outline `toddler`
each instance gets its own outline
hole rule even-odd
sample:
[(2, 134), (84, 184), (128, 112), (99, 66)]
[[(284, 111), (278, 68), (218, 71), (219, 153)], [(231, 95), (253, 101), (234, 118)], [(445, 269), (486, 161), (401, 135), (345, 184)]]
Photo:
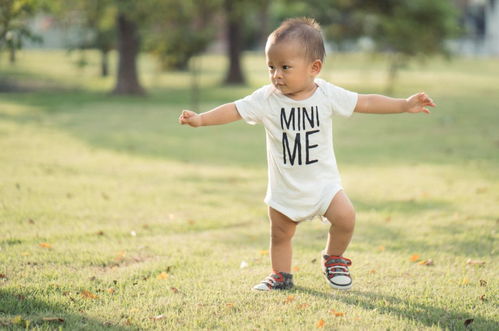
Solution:
[(436, 106), (425, 93), (418, 93), (406, 99), (397, 99), (379, 95), (354, 93), (317, 78), (323, 66), (325, 54), (324, 44), (318, 22), (309, 18), (295, 18), (284, 21), (268, 38), (265, 49), (266, 60), (271, 84), (264, 86), (245, 98), (220, 106), (201, 114), (186, 110), (180, 114), (179, 123), (194, 127), (224, 124), (243, 119), (251, 125), (261, 123), (265, 127), (268, 169), (268, 185), (265, 199), (270, 221), (270, 254), (272, 273), (252, 289), (259, 290), (289, 289), (294, 286), (291, 272), (292, 250), (291, 242), (297, 226), (300, 222), (320, 216), (331, 223), (325, 248), (321, 254), (322, 270), (328, 284), (335, 289), (350, 290), (352, 283), (349, 268), (351, 260), (343, 256), (351, 240), (355, 223), (355, 212), (351, 202), (342, 187), (333, 149), (332, 130), (332, 115), (349, 116), (354, 112), (384, 114), (430, 112), (427, 106)]

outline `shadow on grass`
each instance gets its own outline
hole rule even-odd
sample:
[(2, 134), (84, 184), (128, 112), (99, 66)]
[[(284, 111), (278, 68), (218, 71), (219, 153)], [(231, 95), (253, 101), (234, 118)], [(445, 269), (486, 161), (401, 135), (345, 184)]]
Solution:
[[(334, 299), (349, 305), (362, 308), (366, 310), (376, 311), (377, 313), (397, 316), (402, 319), (413, 321), (419, 324), (423, 324), (428, 327), (433, 327), (455, 329), (463, 328), (465, 320), (473, 319), (473, 327), (483, 330), (494, 330), (497, 326), (497, 322), (483, 317), (477, 314), (473, 314), (456, 310), (437, 307), (427, 304), (411, 302), (402, 298), (370, 292), (362, 292), (352, 290), (339, 293), (335, 293)], [(297, 286), (295, 291), (325, 299), (331, 299), (332, 292), (321, 292), (305, 287)]]
[[(48, 92), (22, 93), (22, 97), (17, 93), (0, 94), (0, 100), (30, 107), (38, 111), (25, 114), (7, 115), (3, 113), (2, 118), (22, 124), (49, 124), (95, 147), (141, 156), (203, 164), (265, 167), (265, 137), (262, 126), (255, 128), (240, 122), (227, 125), (195, 130), (180, 126), (177, 122), (181, 110), (190, 106), (190, 90), (185, 88), (170, 88), (154, 91), (146, 97), (115, 96), (102, 92), (79, 91), (62, 93)], [(361, 121), (340, 122), (344, 132), (335, 132), (341, 135), (336, 147), (340, 162), (351, 164), (365, 164), (366, 160), (371, 164), (382, 164), (388, 161), (406, 164), (423, 162), (444, 163), (463, 161), (464, 155), (457, 153), (462, 150), (457, 148), (454, 142), (441, 142), (432, 149), (427, 148), (428, 141), (433, 137), (438, 138), (440, 125), (435, 121), (428, 123), (426, 138), (407, 140), (406, 132), (417, 125), (407, 119), (399, 123), (408, 127), (405, 131), (399, 128), (396, 134), (384, 134), (383, 141), (373, 140), (369, 129), (364, 136), (358, 137), (357, 133), (372, 124)], [(230, 102), (246, 95), (252, 91), (253, 87), (235, 88), (223, 88), (214, 86), (202, 89), (203, 110), (225, 102)], [(479, 149), (477, 156), (491, 159), (490, 149)], [(443, 154), (442, 150), (453, 147), (457, 154), (451, 158)], [(385, 132), (389, 132), (393, 125), (389, 120)], [(387, 120), (379, 118), (376, 123)], [(403, 143), (398, 137), (404, 136)]]
[(180, 89), (165, 92), (169, 96), (155, 95), (145, 98), (112, 96), (102, 93), (93, 93), (89, 92), (58, 94), (54, 93), (23, 94), (22, 99), (13, 94), (0, 95), (0, 99), (10, 103), (27, 107), (33, 111), (12, 114), (0, 113), (0, 120), (11, 121), (19, 125), (48, 126), (61, 130), (93, 147), (133, 155), (200, 164), (265, 167), (265, 139), (262, 128), (254, 128), (241, 121), (224, 126), (208, 127), (201, 130), (194, 130), (178, 124), (178, 117), (182, 109), (189, 106), (186, 102), (188, 98), (188, 91)]
[[(25, 293), (0, 289), (0, 328), (4, 328), (13, 330), (20, 329), (27, 329), (37, 327), (44, 329), (57, 329), (60, 327), (69, 329), (106, 330), (126, 331), (131, 330), (135, 330), (137, 328), (114, 325), (93, 319), (71, 312), (65, 307), (59, 304), (51, 304), (36, 298), (23, 294)], [(50, 321), (44, 320), (43, 318), (54, 318)]]

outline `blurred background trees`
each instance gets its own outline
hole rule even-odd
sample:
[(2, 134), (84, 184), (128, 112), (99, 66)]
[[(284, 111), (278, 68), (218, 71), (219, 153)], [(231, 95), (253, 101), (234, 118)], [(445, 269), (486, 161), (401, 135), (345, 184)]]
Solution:
[(35, 0), (2, 0), (0, 3), (0, 52), (5, 49), (7, 49), (9, 53), (9, 61), (12, 65), (16, 60), (16, 51), (22, 48), (24, 40), (28, 40), (41, 42), (41, 38), (29, 28), (28, 23), (29, 18), (36, 13), (40, 5), (39, 1)]
[[(115, 49), (118, 59), (115, 85), (112, 93), (143, 95), (145, 91), (140, 82), (137, 58), (143, 51), (156, 57), (161, 70), (189, 70), (192, 58), (220, 44), (226, 55), (228, 65), (222, 84), (244, 84), (246, 80), (241, 60), (243, 52), (249, 50), (262, 51), (267, 34), (286, 18), (300, 16), (314, 17), (321, 23), (329, 51), (336, 52), (367, 51), (386, 56), (389, 60), (388, 75), (388, 89), (392, 89), (399, 69), (413, 59), (423, 59), (427, 56), (443, 54), (449, 56), (449, 43), (456, 38), (464, 23), (465, 8), (478, 1), (464, 0), (339, 0), (335, 1), (313, 0), (306, 1), (288, 0), (213, 0), (139, 0), (1, 0), (0, 5), (0, 51), (10, 50), (11, 59), (15, 61), (15, 50), (21, 48), (23, 40), (41, 40), (29, 25), (31, 17), (41, 13), (52, 16), (62, 28), (78, 28), (79, 36), (76, 42), (66, 45), (70, 49), (97, 49), (101, 55), (100, 73), (103, 77), (109, 74), (109, 53)], [(483, 4), (496, 11), (498, 6), (495, 0), (482, 0)]]

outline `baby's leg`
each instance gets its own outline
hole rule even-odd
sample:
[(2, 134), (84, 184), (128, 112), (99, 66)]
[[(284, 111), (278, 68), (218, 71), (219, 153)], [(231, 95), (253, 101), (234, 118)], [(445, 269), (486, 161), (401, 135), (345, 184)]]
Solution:
[(269, 213), (271, 233), (270, 246), (270, 254), (273, 271), (280, 272), (291, 273), (292, 248), (291, 241), (296, 229), (296, 223), (286, 216), (273, 208), (269, 207)]
[(355, 222), (355, 211), (351, 202), (346, 194), (342, 189), (335, 196), (331, 202), (324, 216), (328, 219), (331, 224), (329, 231), (328, 238), (325, 251), (327, 255), (342, 256), (349, 244), (353, 234)]

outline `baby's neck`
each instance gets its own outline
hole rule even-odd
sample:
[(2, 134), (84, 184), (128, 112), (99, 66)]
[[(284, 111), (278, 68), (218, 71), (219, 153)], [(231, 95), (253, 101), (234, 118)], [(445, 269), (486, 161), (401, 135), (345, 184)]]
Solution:
[(301, 90), (291, 94), (284, 94), (288, 97), (294, 100), (304, 100), (312, 96), (315, 92), (318, 86), (317, 85), (314, 80), (308, 86)]

